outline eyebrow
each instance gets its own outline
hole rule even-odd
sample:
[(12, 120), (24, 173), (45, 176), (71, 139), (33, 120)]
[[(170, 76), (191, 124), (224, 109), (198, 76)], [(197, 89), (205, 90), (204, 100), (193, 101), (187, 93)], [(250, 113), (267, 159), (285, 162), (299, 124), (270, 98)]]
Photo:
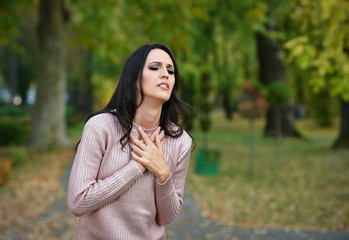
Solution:
[[(157, 64), (157, 65), (161, 64), (161, 62), (157, 62), (156, 61), (148, 63), (151, 64)], [(174, 66), (168, 63), (167, 65), (174, 69)]]

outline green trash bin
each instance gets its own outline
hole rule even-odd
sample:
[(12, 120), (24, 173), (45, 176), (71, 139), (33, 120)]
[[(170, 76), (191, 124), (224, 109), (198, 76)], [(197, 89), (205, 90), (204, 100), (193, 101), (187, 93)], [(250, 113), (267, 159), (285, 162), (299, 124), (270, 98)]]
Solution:
[(220, 152), (217, 150), (210, 149), (206, 149), (200, 148), (202, 149), (198, 149), (196, 160), (196, 163), (195, 172), (199, 174), (205, 175), (209, 175), (213, 176), (218, 174), (219, 170), (220, 162)]

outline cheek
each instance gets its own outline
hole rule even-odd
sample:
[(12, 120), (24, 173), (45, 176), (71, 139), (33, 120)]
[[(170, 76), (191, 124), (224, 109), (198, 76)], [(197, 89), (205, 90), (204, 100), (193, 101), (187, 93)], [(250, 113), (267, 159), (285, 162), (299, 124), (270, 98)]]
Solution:
[(174, 76), (172, 82), (171, 80), (172, 90), (174, 88), (175, 84), (175, 79)]
[(144, 70), (142, 77), (142, 84), (143, 90), (147, 85), (151, 84), (151, 82), (154, 77), (152, 76), (151, 72), (145, 71)]
[[(142, 78), (142, 88), (143, 92), (148, 88), (146, 87), (150, 84), (148, 84), (149, 80), (149, 78), (146, 73), (143, 73)], [(138, 84), (139, 86), (139, 83)]]

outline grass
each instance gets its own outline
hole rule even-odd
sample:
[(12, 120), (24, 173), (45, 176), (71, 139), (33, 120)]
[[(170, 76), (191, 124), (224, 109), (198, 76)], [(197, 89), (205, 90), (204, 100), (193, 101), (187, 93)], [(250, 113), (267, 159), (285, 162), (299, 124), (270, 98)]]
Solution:
[[(213, 114), (213, 126), (208, 136), (210, 148), (221, 150), (221, 163), (219, 175), (213, 177), (195, 174), (195, 163), (196, 151), (193, 152), (186, 186), (193, 194), (200, 204), (202, 213), (206, 217), (214, 219), (221, 224), (266, 227), (275, 227), (304, 229), (349, 230), (349, 150), (334, 151), (329, 148), (337, 135), (338, 126), (327, 128), (317, 128), (311, 119), (299, 120), (297, 126), (308, 136), (307, 140), (297, 139), (283, 139), (280, 144), (273, 139), (266, 139), (261, 135), (264, 125), (263, 120), (257, 120), (255, 124), (254, 151), (254, 165), (252, 177), (247, 175), (249, 150), (249, 124), (248, 120), (237, 117), (230, 122), (225, 119), (221, 112)], [(194, 130), (193, 135), (197, 142), (197, 149), (201, 146), (202, 133)], [(281, 147), (278, 155), (277, 146)], [(278, 164), (280, 159), (283, 164)]]
[[(220, 111), (212, 115), (213, 125), (208, 137), (210, 147), (221, 151), (221, 163), (219, 175), (211, 177), (199, 175), (194, 172), (196, 151), (192, 152), (192, 159), (187, 179), (186, 186), (200, 204), (202, 215), (215, 220), (222, 224), (233, 225), (304, 229), (349, 230), (349, 150), (333, 151), (330, 147), (337, 135), (338, 123), (334, 126), (329, 128), (319, 128), (309, 119), (298, 121), (297, 126), (308, 136), (307, 140), (293, 139), (285, 139), (280, 143), (283, 163), (281, 170), (278, 163), (277, 144), (273, 139), (266, 139), (261, 135), (264, 123), (262, 119), (255, 122), (255, 130), (254, 169), (252, 177), (247, 175), (247, 168), (249, 149), (249, 121), (237, 117), (229, 123)], [(16, 160), (17, 165), (14, 169), (7, 184), (0, 189), (0, 209), (2, 209), (0, 216), (0, 229), (4, 230), (11, 224), (20, 228), (24, 228), (26, 219), (36, 223), (37, 218), (54, 200), (56, 194), (65, 195), (60, 188), (60, 174), (72, 160), (74, 153), (73, 148), (49, 151), (33, 151), (20, 147), (0, 147), (0, 153), (9, 152)], [(78, 141), (81, 135), (83, 123), (70, 128), (68, 132), (74, 144)], [(195, 130), (192, 134), (197, 142), (197, 149), (201, 147), (202, 134)], [(44, 225), (36, 228), (39, 235), (43, 232)]]
[[(0, 235), (6, 239), (73, 239), (75, 220), (71, 215), (59, 215), (51, 216), (50, 210), (52, 206), (58, 198), (66, 198), (66, 192), (62, 189), (60, 180), (62, 172), (69, 166), (73, 157), (73, 152), (72, 148), (31, 150), (18, 146), (16, 148), (24, 157), (13, 170), (6, 184), (0, 188)], [(66, 225), (70, 226), (71, 231), (66, 233), (68, 237), (55, 238), (51, 236)], [(13, 149), (6, 147), (1, 147), (0, 154), (9, 151), (13, 151)]]

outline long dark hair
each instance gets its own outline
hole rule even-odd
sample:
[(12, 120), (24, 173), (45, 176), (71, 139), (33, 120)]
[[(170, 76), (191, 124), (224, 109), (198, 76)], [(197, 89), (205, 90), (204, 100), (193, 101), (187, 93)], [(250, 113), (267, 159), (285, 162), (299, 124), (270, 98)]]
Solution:
[[(172, 59), (174, 67), (175, 84), (170, 97), (168, 101), (163, 104), (160, 119), (160, 126), (162, 130), (164, 130), (166, 135), (176, 138), (182, 135), (183, 131), (183, 127), (189, 117), (187, 109), (190, 106), (183, 102), (177, 97), (177, 93), (180, 82), (180, 77), (177, 65), (174, 57), (169, 48), (162, 44), (157, 43), (155, 44), (148, 44), (144, 45), (131, 54), (125, 63), (118, 84), (112, 97), (106, 107), (99, 111), (87, 117), (86, 122), (93, 116), (103, 113), (110, 113), (116, 116), (120, 123), (125, 134), (120, 138), (120, 143), (123, 149), (130, 139), (130, 135), (133, 124), (133, 120), (135, 116), (136, 110), (143, 101), (142, 74), (146, 59), (150, 51), (154, 49), (160, 49), (166, 52)], [(137, 81), (139, 82), (141, 97), (141, 102), (137, 105), (137, 90), (136, 85)]]

